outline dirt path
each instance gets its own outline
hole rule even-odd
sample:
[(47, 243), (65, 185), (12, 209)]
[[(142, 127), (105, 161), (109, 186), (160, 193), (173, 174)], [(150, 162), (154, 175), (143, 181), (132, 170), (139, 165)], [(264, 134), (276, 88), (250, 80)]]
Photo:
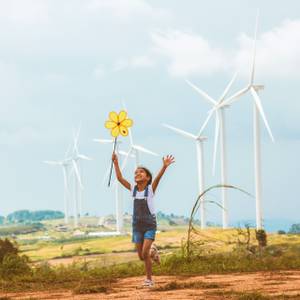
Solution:
[(143, 277), (136, 277), (121, 279), (116, 282), (108, 289), (107, 293), (103, 293), (79, 295), (73, 295), (71, 291), (49, 291), (30, 293), (6, 293), (8, 294), (0, 293), (0, 297), (10, 297), (6, 299), (63, 299), (67, 300), (72, 299), (101, 299), (105, 300), (114, 299), (147, 300), (170, 299), (178, 299), (182, 300), (193, 299), (197, 300), (236, 299), (243, 294), (253, 292), (271, 296), (272, 300), (277, 295), (285, 295), (290, 297), (287, 299), (300, 299), (300, 271), (279, 271), (277, 272), (267, 272), (245, 273), (188, 277), (178, 276), (158, 276), (154, 278), (156, 283), (155, 288), (140, 288)]

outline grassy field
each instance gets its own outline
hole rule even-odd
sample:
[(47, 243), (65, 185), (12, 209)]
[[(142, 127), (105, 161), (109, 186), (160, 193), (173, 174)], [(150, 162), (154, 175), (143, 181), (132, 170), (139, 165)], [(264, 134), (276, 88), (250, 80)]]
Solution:
[[(95, 255), (101, 256), (101, 255), (112, 258), (109, 254), (118, 253), (112, 263), (126, 262), (126, 257), (131, 261), (133, 257), (127, 254), (134, 251), (134, 246), (131, 242), (131, 237), (130, 232), (123, 236), (90, 238), (86, 237), (74, 237), (69, 233), (58, 233), (51, 229), (54, 222), (49, 227), (49, 236), (54, 240), (44, 241), (36, 239), (45, 233), (39, 232), (29, 235), (19, 237), (19, 243), (21, 252), (29, 257), (32, 262), (44, 261), (58, 258), (81, 257), (89, 257)], [(238, 234), (237, 229), (222, 230), (218, 228), (211, 228), (201, 231), (201, 235), (197, 238), (202, 241), (204, 251), (206, 254), (211, 253), (223, 253), (232, 251), (237, 246)], [(181, 226), (170, 226), (168, 229), (157, 233), (156, 243), (165, 255), (180, 251), (181, 246), (187, 236), (187, 227)], [(268, 249), (271, 251), (280, 251), (289, 252), (300, 251), (300, 235), (290, 235), (268, 234)], [(254, 230), (252, 230), (251, 235), (250, 244), (257, 245)], [(243, 243), (243, 237), (239, 236), (239, 238)], [(124, 252), (124, 258), (121, 257)]]
[[(129, 233), (128, 235), (112, 237), (90, 238), (81, 238), (71, 239), (66, 236), (65, 240), (61, 239), (57, 241), (38, 241), (32, 244), (21, 244), (20, 247), (21, 252), (29, 257), (33, 261), (39, 261), (62, 257), (81, 256), (95, 254), (102, 254), (134, 251), (134, 246), (131, 241), (131, 237)], [(186, 229), (182, 228), (183, 229), (172, 230), (165, 232), (161, 232), (157, 234), (157, 243), (160, 247), (165, 249), (172, 248), (179, 248), (181, 244), (181, 239), (185, 237), (186, 233)]]
[[(44, 236), (46, 232), (37, 232), (28, 235), (18, 236), (20, 253), (21, 255), (25, 254), (32, 262), (28, 268), (21, 260), (5, 260), (0, 268), (0, 290), (19, 293), (20, 291), (67, 290), (72, 294), (107, 293), (115, 288), (111, 288), (118, 280), (143, 275), (144, 269), (143, 262), (138, 261), (130, 235), (96, 238), (80, 237), (73, 237), (72, 232), (64, 233), (55, 231), (56, 224), (52, 222), (47, 224), (49, 241), (39, 240), (39, 236)], [(263, 248), (258, 247), (255, 230), (246, 230), (210, 228), (192, 234), (193, 250), (191, 255), (187, 256), (186, 251), (187, 226), (170, 226), (157, 233), (156, 243), (161, 252), (162, 262), (160, 266), (154, 266), (153, 271), (155, 276), (169, 276), (166, 283), (156, 293), (163, 293), (169, 289), (179, 290), (183, 287), (192, 290), (201, 290), (209, 287), (210, 283), (172, 283), (173, 277), (190, 278), (212, 274), (234, 274), (252, 272), (296, 271), (300, 269), (300, 235), (278, 234), (271, 234), (267, 236), (268, 245)], [(281, 281), (291, 281), (283, 276)], [(87, 229), (83, 226), (81, 232)], [(248, 288), (252, 293), (252, 286)], [(219, 277), (219, 282), (224, 277)], [(137, 284), (136, 278), (133, 284)], [(244, 279), (246, 285), (248, 280)], [(294, 275), (290, 275), (292, 279)]]

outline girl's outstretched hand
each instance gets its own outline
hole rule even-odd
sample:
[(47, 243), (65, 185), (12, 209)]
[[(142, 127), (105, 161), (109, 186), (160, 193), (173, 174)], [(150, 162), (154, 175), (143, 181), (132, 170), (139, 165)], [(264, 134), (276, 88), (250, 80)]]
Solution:
[(163, 163), (164, 167), (168, 167), (169, 166), (173, 163), (175, 162), (175, 158), (171, 155), (167, 155), (166, 157), (163, 157)]
[(113, 153), (112, 156), (112, 160), (114, 163), (118, 163), (118, 158), (116, 154), (117, 153)]

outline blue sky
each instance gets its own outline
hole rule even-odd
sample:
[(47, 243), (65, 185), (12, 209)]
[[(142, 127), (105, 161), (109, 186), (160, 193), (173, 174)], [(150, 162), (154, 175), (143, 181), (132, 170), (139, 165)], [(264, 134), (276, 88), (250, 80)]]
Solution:
[[(299, 122), (300, 105), (298, 100), (300, 57), (300, 5), (297, 1), (201, 1), (89, 0), (84, 1), (30, 0), (1, 0), (0, 5), (0, 84), (0, 145), (1, 215), (19, 209), (63, 209), (63, 182), (61, 169), (45, 165), (41, 161), (62, 159), (72, 137), (72, 131), (81, 122), (80, 150), (95, 159), (82, 164), (85, 189), (83, 209), (93, 214), (103, 215), (114, 212), (114, 192), (101, 183), (109, 161), (112, 148), (92, 142), (92, 138), (109, 138), (103, 124), (110, 110), (121, 110), (121, 100), (126, 100), (130, 116), (135, 120), (133, 135), (136, 142), (162, 155), (172, 153), (176, 158), (176, 164), (169, 169), (157, 193), (157, 210), (188, 215), (197, 194), (196, 151), (193, 143), (170, 132), (160, 125), (165, 122), (194, 133), (199, 130), (210, 107), (184, 81), (188, 78), (215, 98), (220, 95), (235, 71), (239, 71), (238, 79), (232, 88), (231, 93), (245, 86), (249, 69), (249, 61), (257, 7), (261, 8), (257, 52), (257, 82), (265, 85), (261, 98), (276, 141), (273, 145), (262, 125), (263, 197), (264, 217), (271, 218), (299, 219), (300, 202), (298, 194), (300, 141)], [(228, 109), (227, 118), (229, 182), (254, 194), (252, 126), (252, 103), (248, 95)], [(254, 200), (236, 192), (229, 192), (230, 221), (255, 217)], [(219, 183), (219, 159), (215, 177), (211, 175), (213, 130), (213, 121), (204, 134), (209, 138), (205, 145), (206, 185)], [(161, 159), (142, 155), (141, 162), (155, 172), (160, 169)], [(221, 213), (217, 207), (208, 208), (208, 220), (220, 222)], [(124, 191), (124, 206), (130, 210), (130, 196)], [(132, 180), (133, 166), (129, 165), (125, 175)], [(220, 200), (220, 192), (210, 193), (210, 199)], [(126, 151), (129, 141), (125, 139), (122, 147)]]

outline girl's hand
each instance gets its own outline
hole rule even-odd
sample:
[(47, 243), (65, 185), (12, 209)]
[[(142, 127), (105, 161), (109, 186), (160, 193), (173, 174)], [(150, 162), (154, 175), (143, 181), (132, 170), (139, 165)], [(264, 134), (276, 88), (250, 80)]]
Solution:
[(166, 157), (163, 157), (163, 166), (166, 167), (170, 166), (171, 164), (175, 162), (175, 158), (171, 155), (167, 155)]
[(112, 155), (112, 159), (113, 163), (118, 163), (118, 158), (116, 154), (117, 153), (113, 153)]

